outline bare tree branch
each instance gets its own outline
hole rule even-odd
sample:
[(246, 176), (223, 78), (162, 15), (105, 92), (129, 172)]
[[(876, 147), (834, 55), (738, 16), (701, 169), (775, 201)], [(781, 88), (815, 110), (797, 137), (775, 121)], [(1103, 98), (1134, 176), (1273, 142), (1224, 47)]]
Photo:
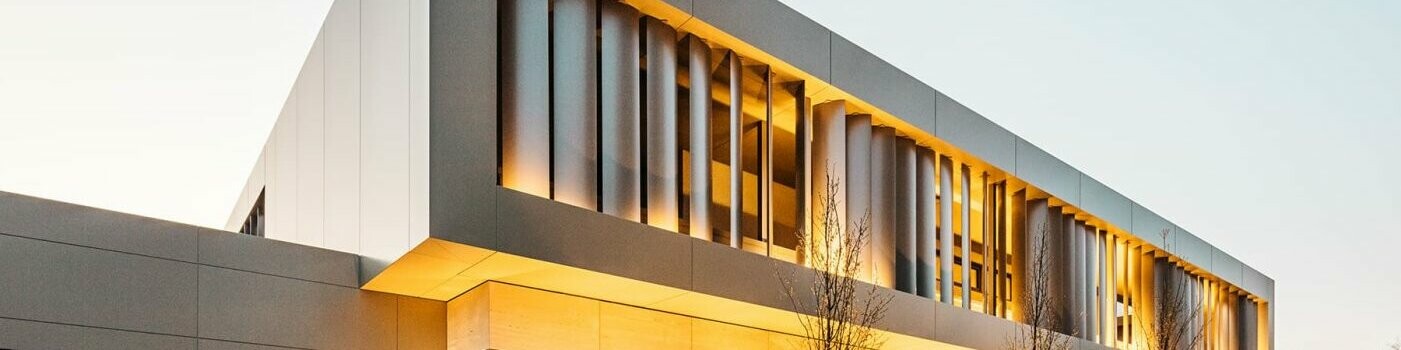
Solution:
[(1052, 245), (1049, 227), (1043, 224), (1038, 227), (1037, 240), (1030, 250), (1031, 255), (1027, 257), (1026, 289), (1022, 291), (1021, 299), (1024, 309), (1024, 318), (1025, 326), (1021, 327), (1004, 342), (1004, 348), (1008, 350), (1067, 350), (1072, 348), (1071, 337), (1052, 331), (1059, 328), (1060, 320), (1056, 317), (1054, 307), (1060, 303), (1059, 297), (1051, 293), (1050, 287), (1052, 282), (1051, 277), (1052, 271), (1050, 251)]
[[(869, 212), (849, 224), (843, 234), (838, 196), (839, 180), (829, 175), (821, 192), (815, 194), (821, 201), (812, 218), (814, 227), (821, 227), (820, 234), (815, 235), (800, 229), (797, 233), (800, 251), (807, 265), (817, 272), (815, 279), (806, 292), (815, 297), (814, 305), (807, 305), (805, 295), (795, 288), (795, 279), (790, 272), (777, 274), (807, 336), (806, 348), (815, 350), (876, 349), (886, 340), (871, 327), (883, 318), (892, 296), (880, 296), (877, 288), (866, 288), (866, 293), (859, 293), (860, 282), (856, 279), (862, 268), (862, 253), (870, 239)], [(801, 310), (813, 310), (814, 314), (810, 316), (803, 315)], [(828, 174), (834, 171), (829, 163)]]

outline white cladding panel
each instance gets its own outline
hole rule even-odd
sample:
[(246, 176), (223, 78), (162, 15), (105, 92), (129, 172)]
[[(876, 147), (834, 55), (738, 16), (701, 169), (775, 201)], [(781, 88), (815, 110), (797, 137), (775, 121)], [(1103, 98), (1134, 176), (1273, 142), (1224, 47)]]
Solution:
[(391, 261), (428, 236), (428, 87), (428, 0), (338, 0), (333, 4), (269, 138), (225, 229), (238, 230), (260, 192), (266, 185), (267, 237), (362, 255), (383, 261)]
[(326, 41), (325, 54), (325, 90), (326, 98), (324, 127), (325, 147), (325, 169), (324, 248), (349, 252), (358, 252), (360, 245), (360, 146), (361, 142), (360, 103), (361, 94), (360, 59), (360, 34), (361, 0), (336, 0), (332, 6), (326, 20), (322, 35)]
[(325, 209), (324, 192), (325, 167), (324, 146), (325, 135), (324, 124), (325, 83), (324, 56), (324, 34), (319, 34), (310, 51), (294, 87), (297, 98), (296, 129), (295, 139), (296, 145), (296, 188), (295, 241), (302, 244), (320, 246), (324, 244), (324, 230), (323, 221)]

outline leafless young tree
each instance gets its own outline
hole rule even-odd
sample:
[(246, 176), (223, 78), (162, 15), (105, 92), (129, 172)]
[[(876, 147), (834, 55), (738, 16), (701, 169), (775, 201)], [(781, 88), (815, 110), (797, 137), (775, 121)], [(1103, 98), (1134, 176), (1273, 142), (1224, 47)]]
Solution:
[(1051, 293), (1052, 271), (1050, 251), (1052, 244), (1049, 228), (1043, 224), (1038, 228), (1037, 241), (1029, 250), (1031, 254), (1027, 256), (1026, 287), (1021, 296), (1021, 302), (1024, 309), (1024, 325), (1006, 339), (1004, 348), (1008, 350), (1067, 350), (1072, 348), (1071, 337), (1054, 332), (1061, 326), (1054, 309), (1060, 302), (1059, 297)]
[[(1203, 324), (1210, 324), (1210, 316), (1203, 313), (1202, 304), (1193, 301), (1191, 279), (1186, 276), (1164, 276), (1168, 283), (1154, 293), (1151, 305), (1156, 306), (1152, 317), (1142, 312), (1135, 312), (1133, 316), (1143, 331), (1146, 341), (1145, 348), (1149, 350), (1169, 350), (1196, 349), (1204, 345), (1206, 328)], [(1163, 231), (1164, 243), (1168, 233)]]
[[(796, 286), (794, 275), (782, 273), (777, 274), (795, 311), (800, 310), (815, 310), (811, 317), (799, 314), (799, 319), (808, 339), (804, 347), (816, 350), (876, 349), (885, 342), (871, 327), (883, 317), (892, 297), (878, 295), (875, 288), (866, 288), (866, 293), (859, 292), (860, 283), (856, 278), (862, 270), (862, 253), (870, 239), (869, 213), (849, 224), (844, 235), (842, 231), (838, 194), (839, 180), (828, 175), (823, 192), (815, 194), (821, 199), (820, 206), (814, 210), (813, 226), (820, 225), (822, 234), (813, 235), (801, 230), (797, 232), (799, 247), (807, 265), (816, 271), (814, 282), (809, 286)], [(811, 294), (814, 305), (808, 305), (807, 293)]]

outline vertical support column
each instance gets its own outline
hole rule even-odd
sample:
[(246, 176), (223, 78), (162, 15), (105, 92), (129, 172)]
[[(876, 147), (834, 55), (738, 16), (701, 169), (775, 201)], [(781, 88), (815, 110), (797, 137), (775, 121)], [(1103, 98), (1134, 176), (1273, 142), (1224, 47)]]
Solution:
[(1085, 321), (1087, 315), (1086, 311), (1085, 272), (1085, 260), (1083, 223), (1075, 220), (1073, 215), (1068, 214), (1064, 220), (1068, 227), (1067, 232), (1071, 246), (1070, 252), (1071, 272), (1072, 277), (1070, 281), (1072, 303), (1071, 308), (1073, 323), (1072, 329), (1082, 338), (1089, 339), (1089, 333)]
[[(871, 170), (871, 155), (872, 129), (871, 116), (867, 114), (855, 114), (846, 117), (846, 133), (845, 173), (847, 216), (851, 222), (859, 222), (871, 214), (872, 185)], [(873, 277), (872, 260), (872, 241), (860, 242), (867, 245), (862, 251), (861, 261), (862, 265), (857, 277), (864, 280), (871, 281)], [(871, 236), (872, 232), (868, 232), (868, 241)]]
[(553, 159), (552, 176), (553, 196), (556, 201), (588, 209), (597, 209), (598, 161), (598, 50), (596, 34), (598, 14), (596, 6), (599, 2), (592, 0), (552, 0), (552, 9), (550, 18), (552, 51), (550, 56), (552, 77), (551, 90), (552, 138), (551, 142)]
[(1139, 292), (1139, 280), (1140, 276), (1138, 266), (1139, 257), (1142, 249), (1140, 245), (1129, 246), (1125, 258), (1125, 262), (1127, 279), (1125, 285), (1127, 298), (1126, 302), (1126, 306), (1131, 306), (1132, 312), (1125, 313), (1127, 327), (1129, 331), (1125, 341), (1136, 343), (1140, 342), (1138, 334), (1142, 332), (1140, 323), (1137, 316), (1140, 307), (1141, 299)]
[(884, 127), (874, 127), (872, 133), (870, 146), (871, 180), (871, 218), (870, 227), (872, 234), (872, 241), (870, 249), (872, 253), (871, 266), (874, 272), (874, 284), (889, 288), (895, 288), (896, 234), (896, 212), (901, 209), (897, 206), (896, 191), (897, 182), (896, 177), (896, 136), (894, 128)]
[[(823, 212), (824, 198), (829, 195), (835, 197), (837, 208), (832, 208), (836, 216), (836, 232), (829, 232), (818, 222), (813, 225), (813, 240), (820, 240), (830, 234), (837, 235), (845, 234), (847, 222), (847, 180), (842, 178), (845, 174), (846, 127), (845, 120), (846, 111), (844, 100), (825, 102), (814, 107), (814, 125), (812, 159), (813, 208), (815, 216)], [(828, 189), (828, 181), (837, 183), (835, 188)], [(829, 190), (837, 193), (828, 193)]]
[(1108, 232), (1100, 231), (1100, 254), (1100, 297), (1100, 344), (1112, 347), (1114, 339), (1114, 323), (1113, 318), (1114, 306), (1114, 295), (1115, 291), (1112, 277), (1113, 269), (1112, 258), (1113, 238)]
[(501, 186), (541, 197), (550, 197), (550, 109), (550, 77), (549, 66), (549, 1), (543, 0), (501, 1), (500, 63), (501, 173)]
[(919, 278), (917, 261), (919, 241), (917, 218), (919, 211), (916, 198), (924, 193), (918, 187), (917, 145), (912, 140), (904, 138), (896, 138), (894, 159), (895, 165), (894, 181), (895, 185), (895, 222), (893, 227), (895, 239), (895, 279), (896, 289), (908, 293), (917, 294), (917, 282)]
[(742, 224), (744, 215), (743, 156), (743, 115), (742, 60), (739, 55), (731, 51), (729, 54), (728, 67), (721, 67), (727, 69), (729, 86), (728, 90), (730, 95), (728, 119), (729, 167), (729, 193), (730, 197), (729, 216), (729, 245), (734, 248), (743, 248), (743, 239)]
[(994, 213), (992, 219), (994, 228), (992, 237), (993, 243), (993, 285), (993, 314), (999, 317), (1007, 317), (1005, 298), (1007, 294), (1007, 285), (1005, 276), (1007, 267), (1006, 253), (1007, 229), (1006, 218), (1007, 214), (1006, 195), (1006, 184), (1004, 182), (992, 186), (993, 193), (992, 197)]
[(603, 0), (600, 19), (599, 78), (600, 115), (601, 177), (600, 209), (604, 213), (641, 223), (641, 137), (640, 83), (639, 14), (636, 10), (620, 2)]
[(1247, 297), (1241, 296), (1239, 303), (1239, 307), (1241, 316), (1239, 332), (1240, 348), (1246, 350), (1259, 350), (1257, 338), (1258, 333), (1258, 308), (1254, 302)]
[(1120, 321), (1118, 317), (1119, 306), (1118, 303), (1118, 295), (1120, 290), (1122, 253), (1121, 244), (1122, 242), (1118, 236), (1110, 235), (1107, 242), (1107, 246), (1108, 252), (1106, 261), (1108, 262), (1108, 275), (1109, 280), (1107, 284), (1108, 298), (1108, 319), (1111, 335), (1109, 345), (1114, 346), (1119, 342), (1120, 330)]
[(1140, 324), (1144, 330), (1142, 340), (1146, 343), (1152, 341), (1150, 331), (1155, 330), (1157, 325), (1156, 318), (1157, 291), (1155, 285), (1157, 279), (1156, 272), (1154, 254), (1149, 246), (1144, 246), (1142, 254), (1138, 256), (1140, 276), (1139, 279), (1139, 293), (1142, 299), (1136, 302), (1136, 312), (1142, 312), (1139, 318)]
[(645, 220), (649, 225), (671, 231), (677, 231), (679, 210), (679, 147), (677, 139), (678, 134), (676, 64), (677, 60), (676, 43), (676, 31), (656, 18), (647, 17), (642, 20), (645, 72), (643, 77), (644, 85), (643, 112), (645, 164), (646, 173), (644, 180), (646, 213)]
[(1026, 223), (1027, 191), (1023, 189), (1014, 191), (1007, 199), (1007, 213), (1004, 221), (1008, 226), (1008, 239), (1002, 246), (1009, 260), (1011, 280), (1008, 287), (1004, 289), (1012, 302), (1008, 304), (1008, 308), (1005, 313), (1013, 320), (1025, 323), (1025, 321), (1021, 316), (1025, 307), (1022, 303), (1024, 298), (1023, 293), (1027, 283), (1025, 242), (1028, 238)]
[(708, 80), (711, 59), (708, 45), (693, 35), (687, 35), (680, 44), (686, 55), (685, 62), (689, 80), (688, 102), (688, 135), (690, 187), (688, 226), (690, 235), (695, 238), (710, 241), (714, 239), (710, 214), (712, 193), (711, 184), (712, 165), (711, 158), (711, 133), (710, 116), (711, 96)]
[(962, 307), (971, 310), (972, 278), (971, 267), (972, 263), (971, 246), (972, 226), (970, 210), (971, 203), (971, 170), (968, 165), (964, 164), (960, 167), (961, 178), (960, 185), (961, 203), (960, 207), (961, 215), (961, 260), (962, 274), (961, 281)]
[(1102, 279), (1100, 255), (1102, 251), (1099, 237), (1095, 228), (1091, 226), (1083, 226), (1081, 233), (1084, 237), (1084, 249), (1087, 261), (1086, 267), (1086, 301), (1085, 316), (1088, 339), (1095, 342), (1100, 342), (1102, 328), (1102, 312), (1099, 306), (1103, 300), (1099, 291)]
[(936, 156), (932, 150), (917, 146), (917, 189), (915, 197), (916, 205), (916, 224), (917, 276), (917, 295), (931, 299), (936, 297), (937, 255), (937, 206), (936, 195), (937, 173)]
[(939, 164), (939, 195), (938, 199), (939, 211), (938, 229), (939, 235), (939, 271), (940, 291), (939, 300), (946, 304), (953, 304), (953, 277), (952, 273), (954, 261), (952, 226), (953, 222), (952, 205), (953, 195), (952, 185), (953, 167), (952, 160), (946, 156), (941, 156)]

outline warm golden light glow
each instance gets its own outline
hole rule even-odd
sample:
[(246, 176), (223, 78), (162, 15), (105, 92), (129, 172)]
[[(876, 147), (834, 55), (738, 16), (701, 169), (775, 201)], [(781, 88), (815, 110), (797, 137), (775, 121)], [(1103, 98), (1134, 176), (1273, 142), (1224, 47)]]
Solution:
[[(789, 335), (804, 334), (793, 312), (595, 272), (436, 239), (429, 239), (389, 267), (365, 285), (363, 289), (445, 301), (449, 301), (449, 327), (478, 327), (483, 322), (472, 317), (496, 317), (491, 321), (510, 319), (500, 314), (511, 308), (527, 310), (535, 308), (529, 303), (575, 305), (539, 294), (551, 292), (608, 303), (709, 320)], [(492, 281), (529, 288), (536, 297), (521, 297), (503, 305), (515, 305), (507, 308), (493, 306), (481, 311), (462, 305), (461, 301), (470, 300), (476, 291), (490, 285)], [(956, 346), (902, 334), (880, 331), (888, 339), (885, 349), (963, 349)], [(577, 330), (581, 321), (525, 315), (513, 317), (517, 325), (525, 324), (534, 327), (556, 325)], [(481, 344), (480, 334), (454, 334), (450, 331), (449, 344)], [(456, 273), (445, 273), (456, 268)]]

